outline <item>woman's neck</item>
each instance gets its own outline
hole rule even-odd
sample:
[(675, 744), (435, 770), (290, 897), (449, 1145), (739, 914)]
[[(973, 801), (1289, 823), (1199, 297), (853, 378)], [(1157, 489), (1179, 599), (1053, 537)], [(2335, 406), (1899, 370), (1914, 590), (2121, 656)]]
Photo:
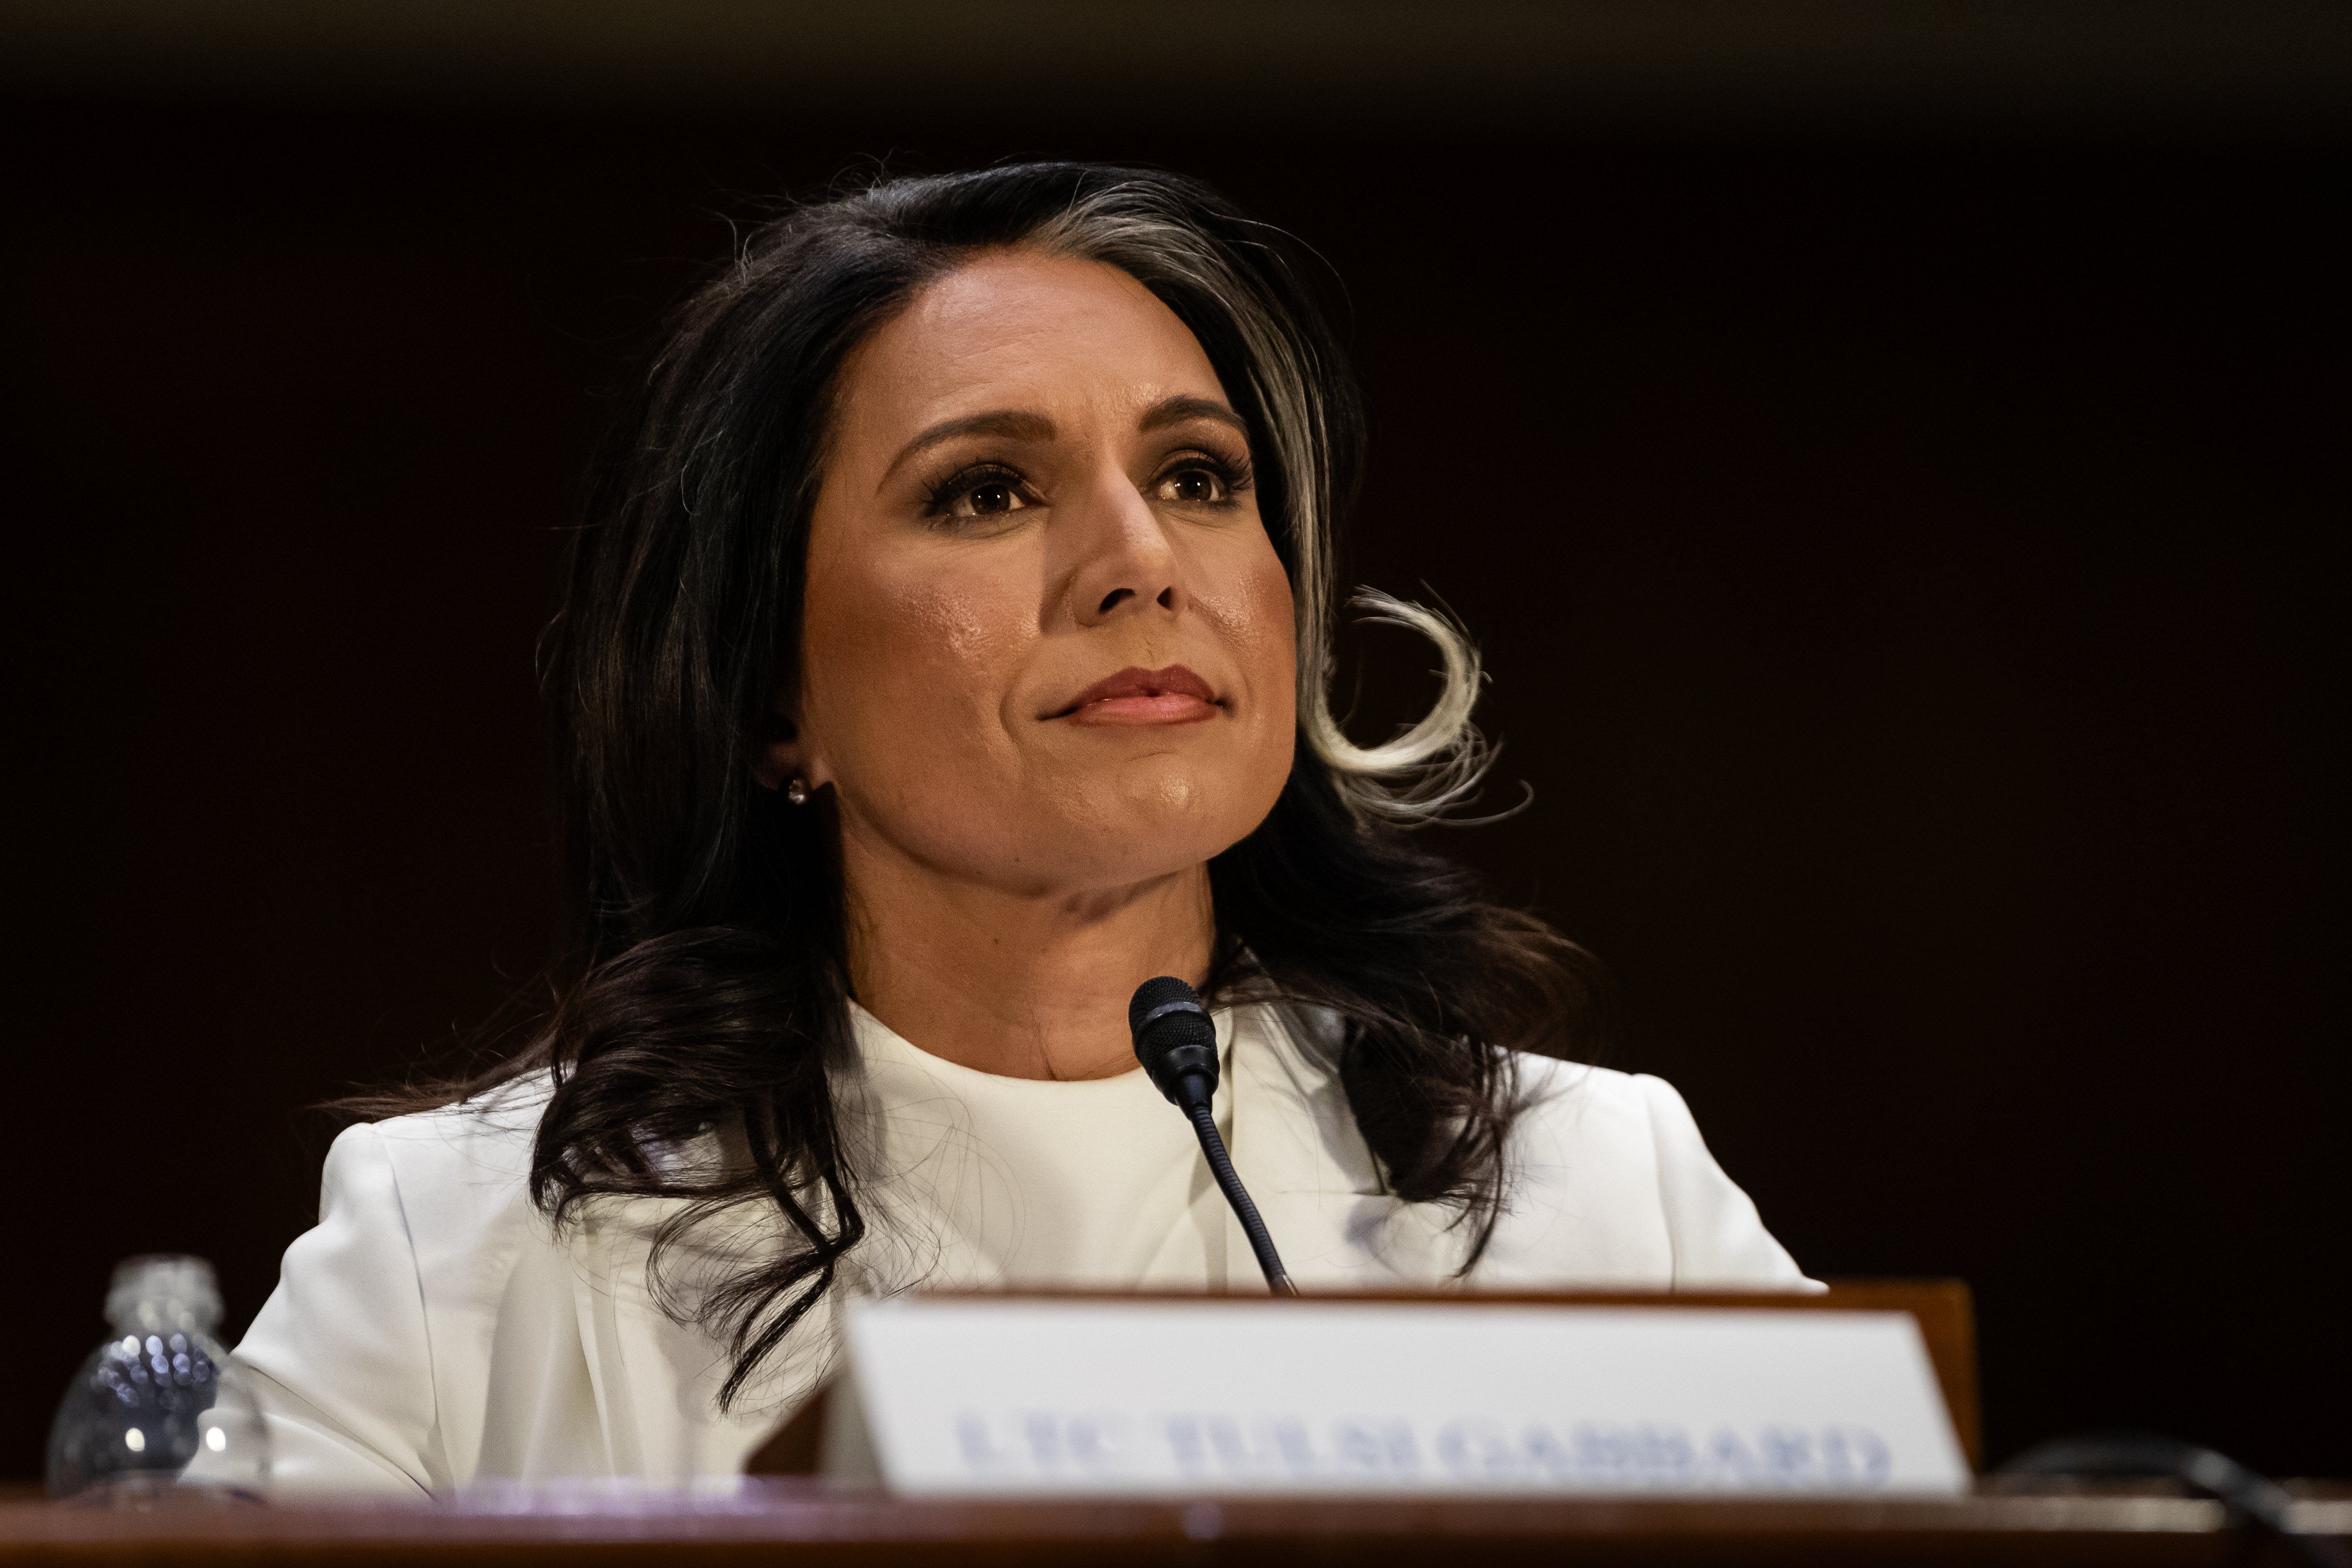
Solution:
[(1024, 895), (955, 880), (852, 836), (843, 844), (852, 976), (859, 1002), (887, 1026), (926, 1052), (992, 1075), (1046, 1080), (1105, 1079), (1136, 1068), (1126, 1013), (1134, 988), (1151, 977), (1171, 974), (1201, 985), (1209, 967), (1215, 925), (1205, 864), (1115, 889), (1077, 894)]

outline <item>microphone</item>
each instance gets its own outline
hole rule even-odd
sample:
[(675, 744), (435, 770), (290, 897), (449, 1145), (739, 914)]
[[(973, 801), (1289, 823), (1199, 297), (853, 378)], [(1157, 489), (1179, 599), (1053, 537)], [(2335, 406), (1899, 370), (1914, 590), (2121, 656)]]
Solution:
[(1210, 1168), (1244, 1229), (1272, 1293), (1297, 1295), (1260, 1216), (1234, 1169), (1213, 1120), (1212, 1104), (1220, 1072), (1214, 1027), (1197, 991), (1178, 977), (1161, 977), (1148, 980), (1134, 992), (1129, 1011), (1135, 1052), (1153, 1083), (1192, 1123)]

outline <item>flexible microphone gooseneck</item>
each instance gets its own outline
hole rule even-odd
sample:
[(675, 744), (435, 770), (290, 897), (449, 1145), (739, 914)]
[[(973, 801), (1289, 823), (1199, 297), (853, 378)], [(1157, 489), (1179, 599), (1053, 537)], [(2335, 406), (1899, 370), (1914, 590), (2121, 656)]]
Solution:
[(1147, 981), (1133, 993), (1129, 1012), (1135, 1052), (1153, 1083), (1191, 1121), (1213, 1176), (1241, 1224), (1272, 1292), (1280, 1296), (1297, 1294), (1257, 1209), (1239, 1178), (1214, 1123), (1212, 1104), (1220, 1072), (1214, 1027), (1197, 991), (1179, 978), (1162, 976)]

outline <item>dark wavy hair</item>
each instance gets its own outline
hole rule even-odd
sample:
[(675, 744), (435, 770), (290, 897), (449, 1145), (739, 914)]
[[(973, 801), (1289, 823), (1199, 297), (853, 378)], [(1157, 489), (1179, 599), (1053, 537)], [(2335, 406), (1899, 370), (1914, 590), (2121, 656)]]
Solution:
[[(776, 692), (795, 680), (807, 538), (844, 358), (925, 285), (977, 253), (1020, 246), (1100, 260), (1133, 275), (1193, 331), (1250, 431), (1262, 512), (1298, 604), (1299, 725), (1288, 781), (1265, 821), (1209, 866), (1217, 926), (1212, 998), (1318, 1009), (1354, 1117), (1394, 1195), (1455, 1207), (1475, 1261), (1506, 1198), (1505, 1138), (1521, 1107), (1510, 1052), (1570, 1053), (1591, 1001), (1589, 960), (1542, 923), (1490, 901), (1469, 873), (1423, 847), (1412, 831), (1467, 797), (1485, 762), (1469, 715), (1481, 677), (1469, 642), (1440, 616), (1376, 594), (1358, 606), (1433, 637), (1446, 663), (1444, 695), (1423, 721), (1378, 747), (1349, 742), (1329, 714), (1332, 527), (1362, 461), (1363, 423), (1353, 378), (1287, 241), (1194, 181), (1151, 170), (1055, 162), (885, 183), (776, 215), (680, 308), (593, 476), (542, 672), (555, 729), (574, 941), (523, 1049), (436, 1101), (470, 1100), (531, 1074), (548, 1078), (529, 1183), (534, 1202), (560, 1227), (601, 1197), (655, 1196), (688, 1200), (656, 1236), (653, 1281), (668, 1311), (706, 1325), (730, 1347), (728, 1405), (825, 1290), (866, 1231), (827, 1068), (851, 1057), (848, 967), (835, 820), (825, 808), (793, 810), (754, 777)], [(662, 1281), (663, 1252), (705, 1221), (773, 1207), (788, 1242), (673, 1289)], [(653, 1152), (716, 1136), (729, 1159), (685, 1165)]]

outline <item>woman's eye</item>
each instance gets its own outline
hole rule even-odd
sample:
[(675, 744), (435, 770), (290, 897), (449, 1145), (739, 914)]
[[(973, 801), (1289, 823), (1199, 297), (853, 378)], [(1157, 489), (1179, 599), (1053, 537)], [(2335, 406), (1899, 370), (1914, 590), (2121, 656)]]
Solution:
[(1221, 502), (1226, 498), (1226, 486), (1218, 475), (1207, 468), (1191, 467), (1177, 471), (1160, 481), (1160, 495), (1161, 499), (1180, 503), (1210, 504)]
[(1004, 478), (986, 478), (966, 486), (950, 497), (943, 509), (949, 516), (967, 517), (999, 517), (1030, 506), (1014, 480)]

